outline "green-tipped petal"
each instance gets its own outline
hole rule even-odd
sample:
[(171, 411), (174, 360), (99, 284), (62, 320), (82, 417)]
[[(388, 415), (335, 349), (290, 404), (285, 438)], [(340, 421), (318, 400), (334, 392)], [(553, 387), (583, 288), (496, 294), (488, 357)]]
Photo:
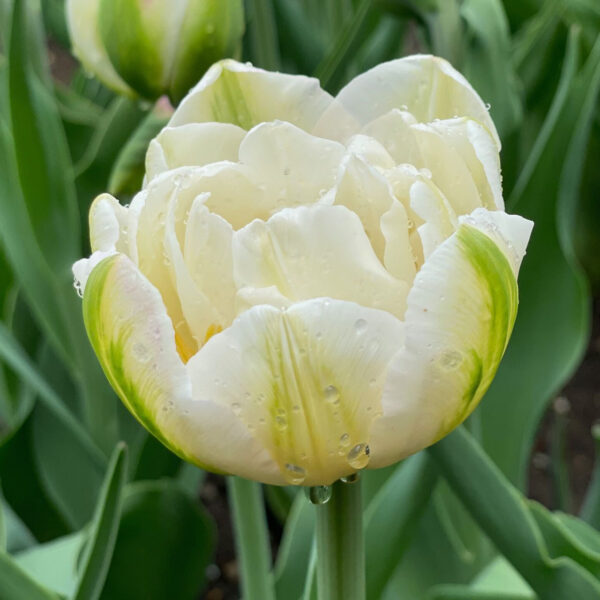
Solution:
[(119, 93), (131, 96), (136, 94), (119, 75), (113, 66), (102, 42), (98, 25), (98, 17), (100, 6), (102, 0), (67, 0), (65, 10), (74, 54), (88, 71), (94, 74), (108, 87)]
[(131, 412), (146, 428), (175, 453), (187, 460), (216, 471), (232, 472), (245, 477), (276, 483), (282, 482), (278, 469), (263, 446), (255, 440), (251, 433), (227, 406), (214, 403), (210, 397), (193, 395), (189, 375), (177, 352), (174, 330), (158, 292), (126, 256), (117, 254), (105, 259), (94, 268), (89, 277), (83, 299), (84, 320), (90, 340), (107, 377), (120, 398)]
[(231, 60), (224, 60), (212, 66), (196, 87), (193, 88), (174, 113), (170, 125), (177, 126), (195, 122), (199, 123), (212, 121), (237, 125), (247, 130), (263, 122), (278, 120), (286, 121), (310, 132), (332, 101), (332, 97), (320, 88), (318, 80), (298, 75), (292, 75), (270, 72)]
[(270, 452), (288, 483), (308, 485), (325, 485), (366, 466), (369, 460), (369, 433), (371, 421), (380, 410), (381, 388), (388, 362), (403, 340), (402, 323), (387, 312), (370, 309), (348, 302), (319, 298), (296, 304), (284, 310), (268, 306), (256, 306), (243, 313), (230, 328), (212, 338), (188, 364), (194, 395), (213, 399), (234, 411)]
[(463, 421), (474, 409), (492, 381), (508, 342), (517, 312), (518, 294), (516, 278), (533, 223), (517, 216), (479, 209), (471, 215), (461, 219), (458, 230), (433, 252), (419, 272), (409, 295), (405, 321), (407, 343), (391, 362), (383, 397), (383, 416), (374, 423), (372, 433), (372, 466), (377, 467), (392, 463), (435, 442)]

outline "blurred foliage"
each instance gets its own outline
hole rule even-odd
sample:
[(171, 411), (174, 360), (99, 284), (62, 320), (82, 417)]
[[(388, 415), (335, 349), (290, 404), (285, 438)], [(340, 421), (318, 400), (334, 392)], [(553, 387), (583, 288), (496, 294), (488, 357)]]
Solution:
[[(489, 106), (502, 138), (506, 207), (535, 221), (535, 229), (520, 278), (521, 305), (514, 335), (494, 385), (467, 425), (431, 449), (393, 468), (364, 474), (368, 598), (429, 600), (600, 598), (600, 466), (592, 482), (580, 517), (548, 510), (525, 499), (526, 471), (536, 430), (548, 404), (577, 368), (589, 338), (591, 291), (600, 289), (600, 99), (600, 3), (590, 0), (248, 0), (244, 58), (260, 66), (319, 76), (333, 94), (355, 75), (385, 60), (417, 52), (432, 52), (447, 58), (466, 75)], [(196, 599), (215, 548), (214, 525), (197, 500), (202, 472), (184, 465), (141, 429), (115, 399), (88, 345), (70, 275), (70, 263), (87, 253), (86, 209), (95, 195), (109, 189), (126, 202), (141, 184), (145, 146), (167, 120), (161, 109), (115, 96), (69, 59), (63, 0), (0, 0), (0, 484), (0, 599)], [(311, 598), (314, 514), (304, 496), (289, 489), (267, 489), (266, 498), (285, 528), (274, 572), (278, 598)], [(555, 472), (564, 474), (564, 457), (557, 445)]]

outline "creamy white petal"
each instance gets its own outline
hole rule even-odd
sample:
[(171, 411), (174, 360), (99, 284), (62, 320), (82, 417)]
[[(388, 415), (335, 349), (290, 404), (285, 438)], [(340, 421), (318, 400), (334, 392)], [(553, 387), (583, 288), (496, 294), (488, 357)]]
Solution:
[(107, 252), (117, 250), (123, 253), (127, 248), (127, 244), (126, 240), (127, 230), (128, 213), (127, 208), (121, 205), (118, 200), (108, 193), (104, 193), (96, 197), (90, 208), (89, 215), (89, 220), (90, 242), (92, 252), (101, 251)]
[(408, 112), (395, 108), (366, 124), (362, 129), (363, 134), (371, 137), (381, 143), (389, 154), (397, 164), (420, 162), (420, 154), (414, 138), (414, 134), (411, 126), (417, 122), (413, 115)]
[[(174, 284), (186, 324), (196, 344), (191, 347), (190, 355), (208, 339), (216, 330), (220, 330), (222, 326), (218, 321), (218, 316), (210, 301), (193, 279), (184, 260), (180, 242), (177, 235), (176, 227), (181, 221), (179, 198), (175, 197), (168, 207), (164, 236), (165, 259), (170, 263)], [(197, 198), (201, 203), (209, 195), (204, 193)]]
[(345, 150), (340, 143), (313, 136), (293, 125), (280, 121), (259, 124), (247, 134), (240, 146), (239, 153), (240, 162), (250, 167), (270, 199), (273, 206), (272, 213), (284, 207), (292, 207), (315, 202), (334, 185), (338, 167)]
[[(459, 177), (467, 179), (466, 170), (479, 195), (479, 205), (489, 209), (504, 209), (502, 195), (500, 161), (498, 150), (492, 138), (482, 125), (470, 119), (457, 118), (432, 123), (427, 125), (417, 124), (412, 128), (419, 131), (416, 138), (421, 150), (422, 166), (429, 168), (433, 174), (433, 180), (446, 193), (446, 186), (451, 187)], [(444, 144), (444, 155), (432, 153), (432, 144)], [(422, 134), (436, 132), (435, 138)], [(459, 157), (463, 164), (458, 166), (458, 161), (452, 160)]]
[(412, 113), (418, 122), (430, 122), (436, 119), (448, 119), (457, 116), (465, 116), (481, 122), (491, 134), (496, 144), (500, 149), (500, 140), (486, 106), (467, 80), (444, 59), (426, 55), (414, 55), (381, 64), (358, 76), (339, 92), (336, 100), (363, 125), (394, 109), (401, 109)]
[(416, 258), (410, 240), (410, 228), (409, 221), (404, 205), (395, 199), (390, 208), (381, 216), (380, 223), (381, 232), (384, 238), (384, 254), (383, 261), (386, 268), (393, 276), (411, 285), (416, 272)]
[(424, 222), (417, 228), (421, 239), (424, 256), (424, 260), (446, 239), (455, 231), (458, 225), (456, 214), (444, 196), (437, 187), (428, 182), (421, 180), (414, 183), (410, 189), (411, 208)]
[(175, 126), (188, 123), (213, 122), (230, 123), (248, 130), (263, 122), (278, 120), (287, 121), (307, 131), (311, 130), (325, 110), (333, 100), (331, 96), (321, 88), (318, 80), (299, 75), (290, 75), (266, 71), (228, 59), (214, 64), (181, 103), (173, 115), (170, 125)]
[(195, 284), (209, 300), (215, 315), (215, 321), (211, 324), (212, 328), (208, 333), (213, 334), (230, 325), (235, 313), (236, 288), (233, 279), (233, 269), (232, 246), (233, 231), (231, 225), (221, 217), (210, 212), (200, 196), (194, 200), (188, 216), (184, 246), (184, 258), (187, 269)]
[(380, 222), (382, 215), (389, 210), (395, 199), (389, 184), (385, 177), (377, 171), (360, 157), (354, 154), (349, 154), (342, 163), (335, 190), (334, 204), (345, 206), (359, 217), (374, 250), (379, 259), (383, 261), (385, 245), (385, 239), (381, 229)]
[(367, 465), (370, 423), (379, 410), (379, 399), (388, 361), (403, 341), (402, 323), (386, 312), (369, 309), (350, 303), (320, 298), (296, 304), (285, 310), (263, 305), (254, 307), (240, 316), (229, 329), (211, 339), (187, 365), (195, 396), (210, 399), (230, 408), (268, 449), (289, 483), (308, 485), (327, 484)]
[(362, 134), (356, 134), (348, 141), (347, 148), (348, 153), (356, 155), (372, 166), (379, 169), (389, 169), (395, 167), (395, 162), (382, 143), (370, 136)]
[(226, 405), (192, 394), (192, 387), (188, 373), (176, 350), (175, 334), (159, 293), (126, 256), (117, 254), (101, 262), (91, 273), (83, 302), (85, 323), (90, 339), (109, 381), (134, 416), (152, 433), (179, 456), (206, 468), (272, 483), (282, 483), (283, 479), (269, 453)]
[(386, 310), (399, 317), (403, 316), (408, 285), (388, 273), (375, 255), (358, 216), (343, 206), (314, 205), (284, 210), (276, 214), (267, 222), (255, 221), (236, 233), (233, 240), (234, 276), (238, 288), (248, 287), (257, 288), (276, 286), (285, 297), (295, 301), (324, 296), (356, 302), (365, 306)]
[[(516, 316), (518, 297), (516, 278), (519, 263), (533, 224), (520, 217), (481, 209), (462, 221), (458, 231), (436, 249), (420, 270), (409, 295), (405, 321), (406, 345), (392, 360), (384, 389), (382, 417), (373, 424), (371, 443), (373, 452), (371, 466), (376, 467), (392, 463), (435, 442), (463, 421), (475, 408), (491, 382), (506, 347)], [(518, 253), (518, 261), (512, 262), (511, 251)]]
[(146, 180), (149, 181), (164, 171), (184, 166), (200, 166), (221, 161), (237, 161), (240, 144), (245, 134), (244, 130), (234, 125), (226, 123), (191, 123), (175, 127), (166, 127), (150, 143), (146, 156)]

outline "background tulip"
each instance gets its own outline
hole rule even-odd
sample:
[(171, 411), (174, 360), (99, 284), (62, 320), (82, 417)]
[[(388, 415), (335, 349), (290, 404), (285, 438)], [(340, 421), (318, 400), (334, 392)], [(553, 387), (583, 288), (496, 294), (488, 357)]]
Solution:
[(74, 52), (91, 73), (117, 92), (153, 99), (167, 93), (174, 102), (178, 102), (213, 62), (225, 56), (234, 56), (238, 52), (244, 28), (242, 0), (176, 0), (172, 2), (153, 0), (68, 0), (66, 5), (69, 26)]
[(267, 72), (228, 60), (214, 65), (181, 104), (168, 125), (149, 146), (145, 186), (127, 209), (109, 195), (99, 196), (89, 212), (93, 255), (73, 267), (84, 293), (84, 313), (89, 336), (106, 373), (127, 406), (150, 431), (181, 456), (206, 467), (270, 483), (325, 484), (363, 468), (386, 466), (437, 441), (469, 416), (491, 382), (507, 344), (517, 311), (517, 274), (533, 224), (503, 211), (497, 134), (485, 106), (466, 80), (445, 61), (431, 56), (415, 56), (381, 65), (351, 81), (334, 100), (313, 79)]

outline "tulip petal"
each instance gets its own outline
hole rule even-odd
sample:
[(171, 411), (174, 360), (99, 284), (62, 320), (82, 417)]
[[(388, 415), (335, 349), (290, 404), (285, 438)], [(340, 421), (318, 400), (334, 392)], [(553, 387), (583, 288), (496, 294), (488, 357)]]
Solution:
[(382, 215), (390, 209), (395, 200), (389, 184), (383, 175), (382, 175), (361, 158), (351, 153), (341, 165), (340, 172), (336, 186), (334, 204), (344, 206), (356, 214), (360, 219), (377, 257), (383, 261), (385, 245), (385, 239), (381, 229), (380, 222)]
[(151, 433), (182, 458), (212, 470), (235, 473), (242, 476), (277, 483), (283, 482), (278, 469), (265, 449), (227, 406), (193, 396), (190, 378), (176, 351), (174, 330), (158, 292), (127, 257), (117, 254), (102, 261), (91, 273), (83, 302), (84, 319), (90, 340), (109, 381), (129, 410)]
[(509, 339), (517, 312), (518, 294), (516, 278), (525, 247), (531, 231), (532, 223), (517, 216), (480, 209), (469, 216), (461, 218), (458, 230), (434, 251), (417, 275), (409, 296), (405, 319), (406, 342), (404, 348), (391, 361), (383, 397), (383, 416), (372, 425), (372, 466), (377, 467), (392, 463), (435, 442), (463, 421), (474, 409), (492, 381)]
[(177, 127), (166, 127), (150, 143), (146, 157), (146, 177), (148, 182), (164, 171), (185, 166), (203, 166), (211, 163), (223, 161), (237, 161), (238, 157), (239, 146), (245, 134), (244, 130), (234, 125), (223, 123), (191, 123)]
[[(467, 80), (444, 59), (427, 55), (414, 55), (381, 64), (358, 76), (344, 87), (335, 100), (340, 104), (363, 125), (394, 109), (401, 109), (409, 112), (421, 123), (431, 122), (437, 119), (449, 119), (458, 115), (468, 117), (480, 122), (489, 132), (499, 150), (500, 140), (486, 106)], [(325, 113), (323, 121), (329, 116)]]
[(278, 120), (286, 121), (309, 132), (325, 110), (333, 100), (331, 96), (321, 88), (318, 79), (297, 75), (290, 75), (265, 71), (246, 64), (227, 59), (213, 65), (177, 108), (170, 122), (171, 127), (188, 123), (217, 122), (234, 124), (248, 130), (261, 123)]
[(67, 0), (65, 10), (74, 53), (87, 70), (95, 75), (110, 88), (119, 93), (130, 96), (136, 95), (133, 91), (118, 74), (114, 68), (103, 45), (98, 27), (98, 16), (101, 0)]
[(420, 152), (420, 160), (414, 162), (415, 166), (428, 169), (431, 173), (433, 182), (439, 187), (459, 214), (467, 214), (479, 206), (492, 210), (505, 208), (502, 197), (499, 154), (493, 140), (485, 129), (475, 121), (461, 118), (435, 122), (430, 124), (418, 124), (411, 126)]
[(125, 252), (127, 245), (126, 233), (128, 218), (128, 212), (127, 208), (121, 205), (116, 198), (109, 194), (105, 193), (100, 195), (95, 199), (90, 208), (89, 216), (90, 243), (92, 252), (99, 251), (112, 251), (117, 250), (121, 252)]
[(260, 124), (251, 130), (240, 145), (239, 154), (240, 162), (251, 168), (253, 173), (272, 202), (274, 212), (284, 207), (288, 208), (317, 201), (334, 185), (339, 164), (345, 151), (344, 147), (336, 142), (313, 136), (293, 125), (280, 121)]
[(231, 408), (271, 453), (288, 483), (310, 485), (331, 483), (337, 479), (367, 465), (370, 424), (379, 410), (379, 399), (388, 361), (403, 342), (402, 323), (388, 313), (362, 307), (352, 303), (319, 298), (296, 304), (284, 310), (264, 305), (254, 307), (241, 315), (229, 329), (211, 339), (187, 365), (195, 396), (212, 399)]
[(234, 278), (238, 287), (263, 288), (275, 286), (283, 296), (295, 301), (324, 296), (356, 302), (363, 305), (388, 311), (401, 318), (404, 312), (408, 285), (389, 274), (375, 255), (358, 216), (343, 206), (330, 206), (318, 204), (294, 209), (284, 209), (265, 222), (257, 220), (235, 233), (233, 240)]

